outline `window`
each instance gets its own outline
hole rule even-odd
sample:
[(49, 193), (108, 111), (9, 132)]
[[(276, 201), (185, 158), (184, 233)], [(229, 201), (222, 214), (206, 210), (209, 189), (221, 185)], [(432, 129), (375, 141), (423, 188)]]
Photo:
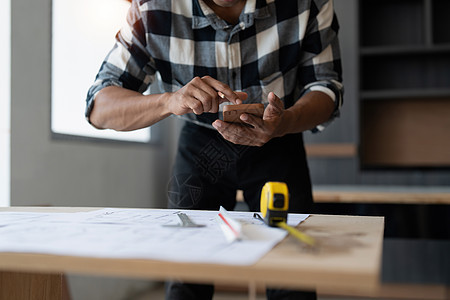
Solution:
[(92, 127), (84, 118), (85, 102), (87, 91), (93, 82), (103, 60), (114, 44), (114, 38), (117, 32), (126, 21), (126, 16), (130, 3), (125, 0), (81, 0), (77, 1), (53, 0), (52, 68), (52, 105), (51, 124), (52, 132), (58, 134), (139, 142), (149, 142), (151, 137), (149, 128), (128, 132), (118, 132), (111, 130), (98, 130)]
[(10, 206), (10, 89), (11, 65), (10, 60), (11, 38), (10, 18), (11, 12), (11, 4), (10, 0), (0, 0), (0, 36), (2, 37), (2, 41), (0, 44), (0, 65), (2, 66), (0, 69), (0, 207), (6, 206)]

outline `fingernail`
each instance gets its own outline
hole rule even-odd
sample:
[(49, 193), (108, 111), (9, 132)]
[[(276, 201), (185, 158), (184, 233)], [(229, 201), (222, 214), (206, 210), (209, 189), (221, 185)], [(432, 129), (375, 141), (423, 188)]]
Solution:
[(223, 99), (225, 98), (225, 95), (220, 91), (218, 91), (218, 96)]

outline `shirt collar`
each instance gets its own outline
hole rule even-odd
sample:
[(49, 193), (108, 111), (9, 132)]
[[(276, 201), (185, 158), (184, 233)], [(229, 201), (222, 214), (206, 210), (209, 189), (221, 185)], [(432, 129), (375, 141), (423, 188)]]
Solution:
[[(195, 29), (203, 28), (208, 26), (212, 26), (216, 30), (224, 30), (233, 26), (221, 19), (216, 15), (210, 7), (205, 4), (203, 0), (192, 0), (192, 10), (193, 8), (192, 17), (192, 28)], [(240, 16), (240, 22), (239, 24), (241, 28), (247, 28), (253, 25), (255, 19), (260, 19), (265, 18), (270, 16), (270, 13), (268, 9), (267, 0), (247, 0), (244, 9)]]

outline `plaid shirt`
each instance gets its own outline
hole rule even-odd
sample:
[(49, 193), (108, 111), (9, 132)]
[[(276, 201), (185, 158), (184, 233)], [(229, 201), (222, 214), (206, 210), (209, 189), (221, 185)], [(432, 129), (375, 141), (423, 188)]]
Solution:
[[(331, 96), (335, 103), (335, 110), (331, 120), (338, 115), (342, 102), (341, 65), (337, 34), (339, 26), (334, 12), (332, 0), (247, 0), (237, 25), (232, 25), (221, 19), (201, 0), (133, 0), (127, 19), (127, 25), (117, 33), (115, 45), (104, 61), (93, 85), (88, 92), (86, 114), (88, 120), (94, 103), (95, 95), (104, 87), (114, 85), (144, 93), (152, 82), (158, 79), (159, 89), (164, 92), (176, 91), (197, 76), (201, 77), (207, 75), (227, 84), (234, 90), (247, 92), (249, 96), (245, 103), (267, 102), (267, 94), (272, 91), (283, 100), (286, 108), (290, 107), (305, 93), (315, 90), (321, 91)], [(184, 115), (196, 123), (212, 127), (211, 122), (218, 118), (217, 114), (205, 113), (198, 116), (192, 114)], [(319, 126), (313, 131), (322, 130), (325, 124)]]

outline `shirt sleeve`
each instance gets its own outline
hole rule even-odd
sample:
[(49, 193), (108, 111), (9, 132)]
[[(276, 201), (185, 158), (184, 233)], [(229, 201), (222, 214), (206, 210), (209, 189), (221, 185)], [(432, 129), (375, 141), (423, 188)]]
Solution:
[(342, 72), (339, 42), (338, 37), (339, 25), (335, 14), (332, 0), (316, 0), (311, 3), (310, 15), (303, 43), (303, 52), (299, 70), (299, 76), (300, 84), (303, 88), (301, 96), (312, 91), (319, 91), (329, 95), (334, 102), (335, 108), (329, 120), (315, 127), (311, 132), (319, 132), (324, 130), (326, 126), (332, 122), (340, 113), (340, 109), (343, 104), (343, 95)]
[(108, 86), (117, 86), (122, 87), (142, 93), (146, 91), (154, 79), (155, 73), (154, 61), (147, 51), (147, 46), (144, 23), (141, 17), (138, 1), (133, 1), (127, 15), (127, 24), (116, 34), (116, 41), (113, 48), (108, 54), (102, 64), (93, 84), (89, 89), (87, 94), (85, 116), (88, 121), (95, 102), (95, 97), (100, 90)]

